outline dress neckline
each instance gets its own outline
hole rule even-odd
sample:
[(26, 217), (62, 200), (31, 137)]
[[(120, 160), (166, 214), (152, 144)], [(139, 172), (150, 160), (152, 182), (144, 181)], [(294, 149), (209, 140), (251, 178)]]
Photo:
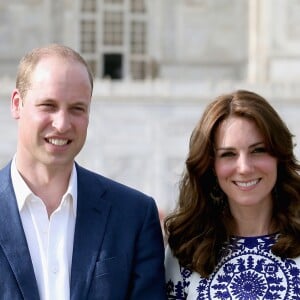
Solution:
[(246, 236), (232, 235), (231, 234), (230, 239), (238, 240), (239, 239), (246, 239), (248, 240), (252, 239), (269, 238), (275, 237), (279, 235), (279, 232), (275, 232), (275, 233), (266, 234), (264, 235), (250, 236)]

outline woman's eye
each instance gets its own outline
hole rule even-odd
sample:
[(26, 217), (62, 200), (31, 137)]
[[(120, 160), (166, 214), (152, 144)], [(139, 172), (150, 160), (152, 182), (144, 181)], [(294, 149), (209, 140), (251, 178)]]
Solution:
[(220, 157), (231, 157), (235, 155), (235, 153), (233, 152), (224, 152), (220, 154)]
[(258, 147), (254, 149), (253, 152), (254, 153), (263, 153), (267, 152), (265, 147)]

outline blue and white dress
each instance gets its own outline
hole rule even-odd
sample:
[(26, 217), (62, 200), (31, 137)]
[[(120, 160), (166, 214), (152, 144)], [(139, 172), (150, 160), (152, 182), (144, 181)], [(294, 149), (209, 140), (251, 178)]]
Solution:
[(165, 263), (166, 271), (166, 279), (168, 299), (213, 300), (258, 300), (262, 299), (271, 300), (300, 300), (300, 257), (293, 259), (282, 259), (271, 253), (271, 246), (275, 243), (276, 235), (267, 235), (269, 236), (251, 237), (233, 237), (229, 246), (220, 261), (215, 270), (208, 279), (202, 278), (199, 273), (193, 272), (186, 268), (180, 266), (177, 260), (172, 254), (168, 246), (166, 250), (166, 259)]

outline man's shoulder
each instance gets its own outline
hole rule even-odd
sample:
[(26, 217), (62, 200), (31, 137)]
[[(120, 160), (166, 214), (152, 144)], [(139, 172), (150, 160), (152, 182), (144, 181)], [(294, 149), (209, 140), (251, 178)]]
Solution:
[(82, 182), (87, 183), (91, 186), (96, 187), (100, 189), (105, 191), (108, 196), (117, 198), (121, 197), (125, 197), (131, 199), (142, 199), (147, 202), (148, 201), (152, 202), (153, 200), (151, 196), (147, 195), (141, 191), (129, 186), (102, 175), (94, 171), (85, 168), (77, 164), (76, 165), (78, 177), (78, 183)]
[(10, 179), (10, 174), (11, 162), (8, 163), (0, 168), (0, 182), (1, 180), (3, 184), (3, 181), (8, 181), (9, 177)]
[(10, 170), (11, 164), (12, 161), (10, 161), (4, 165), (3, 164), (0, 168), (0, 174), (4, 174), (8, 175)]

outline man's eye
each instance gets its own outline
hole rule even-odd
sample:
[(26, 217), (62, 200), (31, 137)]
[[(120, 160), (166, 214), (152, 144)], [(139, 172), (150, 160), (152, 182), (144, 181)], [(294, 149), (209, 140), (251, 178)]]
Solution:
[(39, 107), (47, 109), (51, 109), (56, 107), (52, 104), (50, 103), (49, 103), (43, 103), (39, 105)]
[(80, 106), (76, 106), (72, 108), (74, 111), (79, 112), (85, 112), (86, 110), (84, 107)]

